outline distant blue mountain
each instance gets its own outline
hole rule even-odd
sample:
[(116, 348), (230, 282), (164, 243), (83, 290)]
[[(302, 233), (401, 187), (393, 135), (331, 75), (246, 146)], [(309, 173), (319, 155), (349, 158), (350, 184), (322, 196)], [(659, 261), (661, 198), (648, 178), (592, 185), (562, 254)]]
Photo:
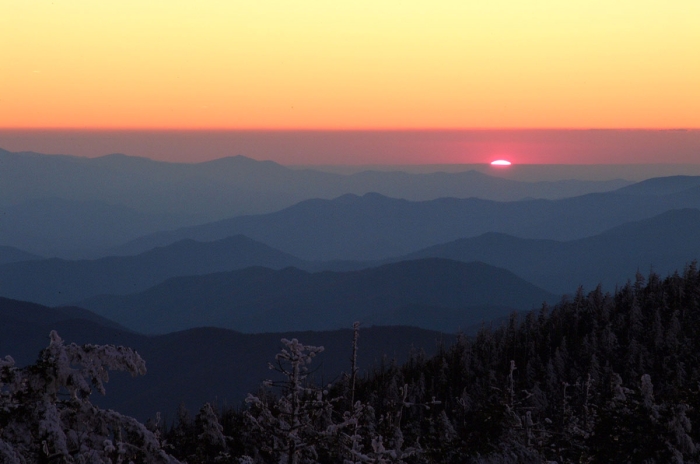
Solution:
[(228, 157), (208, 162), (191, 164), (162, 162), (116, 154), (91, 159), (59, 155), (44, 155), (33, 153), (13, 153), (0, 149), (0, 243), (45, 255), (65, 257), (87, 256), (100, 257), (95, 248), (108, 248), (149, 233), (209, 222), (235, 216), (273, 212), (305, 200), (315, 198), (330, 199), (345, 194), (362, 194), (373, 192), (414, 201), (448, 197), (476, 197), (505, 201), (527, 198), (559, 198), (600, 191), (609, 191), (630, 183), (622, 180), (598, 182), (571, 180), (552, 182), (522, 182), (492, 177), (476, 172), (413, 174), (398, 172), (361, 172), (350, 176), (306, 169), (291, 169), (269, 161), (257, 161), (241, 156)]
[(589, 290), (600, 284), (610, 291), (634, 278), (636, 272), (646, 275), (652, 270), (661, 275), (673, 272), (700, 258), (700, 209), (683, 209), (669, 211), (649, 219), (627, 223), (591, 237), (570, 241), (524, 239), (497, 233), (489, 233), (473, 238), (468, 238), (427, 248), (401, 257), (396, 260), (438, 257), (469, 262), (477, 260), (507, 269), (535, 284), (556, 293), (573, 293), (580, 284)]
[(270, 212), (310, 198), (333, 198), (346, 193), (362, 194), (376, 192), (389, 196), (414, 200), (425, 200), (443, 197), (477, 197), (503, 201), (517, 200), (528, 197), (541, 198), (560, 198), (615, 189), (632, 183), (624, 180), (602, 181), (567, 180), (552, 182), (523, 182), (494, 177), (475, 171), (448, 173), (413, 174), (394, 171), (367, 171), (349, 175), (336, 174), (309, 169), (291, 169), (271, 161), (258, 161), (238, 155), (200, 163), (171, 163), (117, 154), (90, 159), (61, 155), (43, 155), (35, 153), (13, 153), (0, 149), (0, 202), (11, 204), (39, 198), (56, 197), (80, 201), (91, 200), (126, 206), (140, 211), (197, 214), (204, 218), (221, 218), (233, 215)]
[[(123, 331), (129, 330), (115, 322), (98, 315), (88, 310), (81, 308), (72, 306), (68, 306), (57, 308), (52, 308), (33, 303), (16, 300), (0, 297), (0, 320), (4, 322), (6, 327), (13, 324), (17, 324), (21, 326), (44, 325), (50, 325), (59, 323), (63, 321), (80, 320), (88, 321), (95, 324), (111, 329)], [(0, 346), (11, 350), (11, 344), (7, 344), (6, 340), (2, 339)], [(23, 354), (18, 353), (19, 359), (23, 359)]]
[(99, 296), (83, 300), (77, 304), (134, 330), (150, 333), (161, 333), (201, 326), (215, 326), (246, 332), (301, 330), (329, 330), (346, 327), (356, 320), (369, 324), (410, 325), (433, 330), (451, 332), (506, 315), (515, 310), (527, 310), (538, 307), (545, 301), (554, 302), (558, 297), (525, 281), (508, 271), (481, 263), (469, 263), (433, 258), (395, 263), (374, 268), (348, 272), (308, 272), (293, 268), (274, 270), (258, 267), (223, 273), (173, 278), (140, 293), (124, 296)]
[(610, 290), (632, 278), (637, 270), (645, 274), (652, 269), (661, 274), (673, 271), (700, 257), (700, 242), (694, 238), (700, 236), (700, 211), (693, 209), (669, 211), (648, 219), (627, 223), (591, 237), (569, 241), (525, 239), (506, 234), (489, 232), (476, 237), (459, 239), (386, 260), (364, 261), (309, 261), (300, 259), (243, 236), (235, 236), (212, 242), (198, 242), (188, 239), (132, 256), (73, 261), (54, 259), (0, 265), (0, 295), (50, 305), (64, 304), (103, 294), (124, 295), (143, 291), (172, 277), (205, 274), (257, 266), (280, 269), (291, 266), (313, 272), (328, 270), (350, 271), (375, 267), (389, 263), (431, 257), (438, 257), (466, 262), (479, 261), (509, 270), (535, 284), (556, 294), (573, 293), (580, 284), (589, 289), (599, 284)]
[(374, 193), (361, 196), (345, 195), (332, 200), (308, 200), (274, 213), (250, 216), (241, 216), (202, 225), (148, 235), (111, 250), (112, 254), (133, 254), (188, 238), (203, 241), (211, 241), (237, 234), (242, 234), (280, 250), (307, 260), (374, 260), (404, 255), (433, 245), (493, 232), (534, 239), (571, 240), (592, 236), (619, 225), (652, 217), (672, 209), (700, 208), (700, 186), (661, 195), (637, 195), (616, 192), (598, 193), (559, 200), (533, 200), (513, 202), (499, 202), (470, 198), (466, 199), (446, 198), (419, 202), (390, 198)]
[(123, 206), (118, 206), (97, 201), (81, 201), (53, 198), (34, 199), (11, 205), (0, 205), (0, 243), (22, 249), (32, 253), (47, 256), (58, 254), (63, 256), (78, 257), (94, 253), (114, 244), (163, 229), (177, 227), (186, 223), (195, 224), (194, 219), (184, 215), (161, 213), (146, 213)]
[(637, 195), (665, 195), (682, 192), (696, 187), (700, 187), (700, 176), (668, 176), (648, 179), (616, 190), (619, 193)]
[(4, 246), (0, 246), (0, 265), (16, 262), (24, 261), (37, 260), (41, 259), (41, 257), (37, 255), (24, 251), (14, 247)]
[(291, 266), (303, 267), (306, 262), (243, 236), (234, 236), (219, 241), (202, 243), (187, 239), (167, 246), (153, 249), (136, 256), (102, 258), (95, 260), (77, 260), (73, 261), (54, 258), (45, 260), (0, 265), (0, 296), (50, 305), (61, 305), (102, 294), (127, 294), (143, 291), (169, 278), (177, 276), (196, 275), (239, 269), (252, 266), (263, 266), (275, 269)]

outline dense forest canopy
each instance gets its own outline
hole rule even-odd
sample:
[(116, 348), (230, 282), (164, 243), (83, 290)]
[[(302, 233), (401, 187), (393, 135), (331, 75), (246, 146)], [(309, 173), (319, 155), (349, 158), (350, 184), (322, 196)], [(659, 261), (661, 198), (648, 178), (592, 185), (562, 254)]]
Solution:
[[(699, 372), (700, 340), (700, 275), (695, 263), (682, 272), (663, 279), (653, 273), (646, 279), (640, 275), (613, 294), (605, 294), (598, 288), (587, 294), (582, 290), (559, 304), (520, 316), (514, 314), (506, 324), (495, 329), (484, 327), (474, 339), (463, 337), (430, 359), (417, 353), (402, 367), (389, 362), (351, 384), (351, 376), (320, 392), (330, 412), (318, 413), (316, 433), (336, 432), (315, 440), (317, 462), (571, 462), (695, 462), (700, 432), (690, 425), (700, 423)], [(262, 435), (247, 425), (252, 407), (219, 413), (230, 456), (248, 455), (257, 462), (276, 462), (285, 455), (260, 445), (271, 432)], [(178, 439), (173, 451), (178, 457), (194, 462), (203, 451), (201, 442)], [(195, 437), (196, 424), (182, 415), (165, 437)], [(282, 414), (276, 404), (289, 391), (267, 398), (271, 413)]]

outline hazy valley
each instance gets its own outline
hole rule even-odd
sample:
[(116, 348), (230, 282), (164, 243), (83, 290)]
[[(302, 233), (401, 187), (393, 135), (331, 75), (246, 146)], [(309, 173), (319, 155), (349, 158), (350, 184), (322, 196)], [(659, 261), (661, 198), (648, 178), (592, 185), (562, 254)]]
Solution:
[[(664, 379), (657, 413), (671, 421), (685, 400), (675, 394), (686, 379), (698, 376), (690, 350), (698, 281), (695, 263), (700, 253), (700, 176), (670, 176), (644, 180), (527, 182), (492, 177), (477, 172), (417, 174), (371, 171), (349, 174), (294, 169), (240, 157), (189, 165), (115, 155), (89, 160), (74, 157), (0, 152), (0, 353), (15, 357), (3, 373), (32, 364), (53, 329), (67, 342), (52, 341), (52, 350), (78, 350), (68, 342), (130, 346), (147, 361), (147, 375), (136, 378), (117, 372), (108, 384), (108, 396), (93, 401), (145, 421), (161, 412), (170, 423), (169, 435), (200, 423), (184, 421), (177, 411), (180, 403), (191, 409), (212, 402), (230, 433), (228, 449), (252, 431), (242, 425), (255, 408), (240, 403), (269, 376), (283, 383), (289, 379), (267, 368), (287, 338), (326, 347), (319, 364), (310, 374), (315, 384), (331, 384), (329, 410), (345, 404), (350, 387), (367, 408), (394, 408), (383, 400), (403, 395), (413, 404), (428, 404), (431, 394), (451, 405), (437, 416), (407, 408), (407, 437), (433, 436), (420, 427), (452, 427), (463, 438), (422, 445), (424, 455), (478, 445), (473, 431), (487, 427), (483, 414), (491, 414), (500, 426), (481, 439), (525, 452), (520, 438), (510, 438), (512, 412), (534, 411), (541, 417), (558, 414), (557, 381), (572, 386), (572, 420), (584, 417), (583, 379), (602, 402), (579, 445), (589, 450), (601, 446), (592, 432), (609, 425), (616, 410), (605, 384), (625, 385), (634, 407), (641, 407), (634, 381), (647, 372)], [(570, 434), (560, 422), (532, 431), (551, 444)], [(357, 378), (352, 375), (353, 322), (361, 321)], [(456, 405), (473, 404), (468, 421)], [(641, 420), (631, 413), (617, 425)], [(327, 442), (324, 453), (343, 453)], [(516, 383), (528, 394), (517, 400)], [(535, 393), (549, 400), (533, 404)], [(640, 328), (653, 327), (653, 336)]]

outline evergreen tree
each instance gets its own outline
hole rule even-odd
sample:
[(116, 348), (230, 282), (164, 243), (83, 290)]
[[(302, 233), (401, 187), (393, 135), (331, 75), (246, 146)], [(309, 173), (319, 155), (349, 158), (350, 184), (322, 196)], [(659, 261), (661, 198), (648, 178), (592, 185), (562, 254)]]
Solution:
[(316, 355), (325, 348), (302, 344), (296, 339), (281, 339), (285, 347), (276, 356), (276, 365), (270, 364), (270, 368), (283, 375), (285, 379), (281, 382), (268, 381), (265, 386), (279, 386), (283, 392), (277, 397), (271, 397), (267, 395), (249, 395), (246, 401), (251, 407), (246, 413), (251, 425), (257, 432), (261, 454), (282, 464), (296, 464), (317, 462), (319, 446), (327, 437), (326, 428), (332, 425), (331, 414), (333, 408), (327, 398), (328, 392), (310, 385), (306, 381), (309, 371), (308, 366)]
[(128, 348), (109, 345), (65, 345), (56, 332), (51, 331), (49, 346), (40, 353), (37, 363), (21, 369), (16, 367), (11, 357), (0, 360), (0, 457), (3, 463), (30, 463), (53, 462), (76, 463), (127, 463), (133, 461), (155, 463), (175, 463), (179, 461), (164, 452), (158, 435), (136, 420), (111, 410), (102, 410), (89, 401), (94, 388), (104, 395), (109, 370), (123, 370), (135, 375), (146, 374), (145, 362), (137, 353)]

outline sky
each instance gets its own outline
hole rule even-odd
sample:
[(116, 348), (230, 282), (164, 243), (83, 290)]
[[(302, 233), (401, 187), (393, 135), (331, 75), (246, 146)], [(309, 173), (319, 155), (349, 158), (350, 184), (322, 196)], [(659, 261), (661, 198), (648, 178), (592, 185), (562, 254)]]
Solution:
[[(480, 0), (359, 0), (336, 2), (325, 0), (188, 1), (182, 0), (3, 0), (0, 21), (0, 129), (44, 130), (51, 129), (102, 131), (131, 130), (332, 131), (522, 129), (700, 129), (700, 26), (700, 3), (696, 0)], [(425, 161), (444, 162), (454, 154), (432, 157), (424, 151)], [(0, 134), (0, 148), (14, 143), (6, 132)], [(127, 152), (130, 144), (125, 140), (115, 151)], [(546, 154), (523, 162), (549, 159)], [(106, 139), (92, 149), (98, 154)]]

